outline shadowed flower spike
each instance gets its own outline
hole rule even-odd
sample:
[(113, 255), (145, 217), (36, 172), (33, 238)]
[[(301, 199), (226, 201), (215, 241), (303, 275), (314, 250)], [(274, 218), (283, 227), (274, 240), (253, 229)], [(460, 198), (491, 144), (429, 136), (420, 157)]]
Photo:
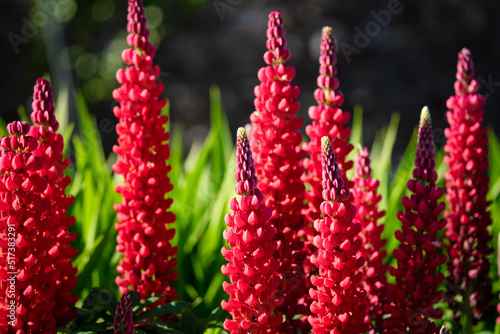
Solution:
[(29, 134), (38, 140), (38, 147), (32, 154), (43, 157), (45, 163), (43, 168), (35, 172), (48, 180), (48, 185), (43, 194), (50, 200), (49, 209), (44, 213), (44, 218), (50, 221), (51, 229), (44, 233), (49, 233), (55, 238), (56, 243), (49, 253), (54, 258), (53, 267), (56, 277), (54, 281), (56, 285), (54, 297), (55, 305), (53, 312), (58, 324), (64, 326), (77, 315), (73, 307), (78, 300), (78, 296), (70, 293), (78, 282), (76, 276), (77, 268), (73, 266), (71, 259), (77, 256), (77, 250), (70, 245), (77, 237), (76, 232), (69, 232), (69, 227), (75, 223), (75, 217), (66, 215), (67, 209), (73, 202), (75, 198), (71, 195), (67, 196), (65, 190), (71, 181), (71, 177), (63, 175), (71, 162), (70, 158), (63, 158), (64, 141), (62, 136), (56, 132), (59, 126), (54, 114), (53, 95), (49, 82), (43, 78), (38, 78), (34, 88), (31, 119), (34, 124)]
[(134, 334), (134, 330), (133, 315), (131, 305), (131, 299), (128, 293), (122, 296), (117, 306), (115, 315), (113, 328), (114, 330), (114, 334)]
[(474, 77), (474, 68), (470, 51), (466, 49), (459, 51), (455, 87), (455, 95), (448, 99), (447, 106), (449, 110), (446, 114), (449, 126), (444, 133), (447, 138), (444, 161), (449, 167), (445, 175), (446, 198), (448, 203), (448, 209), (445, 213), (447, 224), (446, 237), (450, 240), (447, 249), (449, 255), (447, 285), (449, 292), (446, 299), (454, 313), (456, 321), (465, 316), (470, 321), (481, 318), (483, 314), (493, 312), (490, 305), (492, 293), (491, 281), (489, 277), (490, 264), (489, 259), (494, 249), (488, 244), (492, 237), (487, 230), (492, 222), (490, 214), (487, 210), (489, 203), (486, 199), (489, 182), (487, 171), (489, 167), (488, 156), (489, 155), (487, 129), (482, 123), (484, 114), (482, 108), (487, 100), (477, 92), (478, 84)]
[(164, 89), (163, 83), (156, 83), (161, 69), (157, 66), (153, 66), (153, 57), (155, 50), (148, 41), (149, 32), (146, 27), (146, 20), (142, 0), (129, 0), (127, 29), (129, 33), (127, 43), (133, 48), (123, 51), (122, 58), (130, 66), (118, 70), (116, 77), (121, 86), (113, 91), (113, 96), (121, 105), (114, 108), (114, 114), (119, 120), (116, 129), (118, 136), (118, 145), (112, 148), (119, 157), (112, 170), (124, 177), (124, 184), (116, 186), (116, 191), (123, 195), (123, 203), (115, 205), (119, 221), (116, 225), (118, 246), (116, 250), (124, 255), (117, 269), (120, 276), (115, 280), (122, 294), (129, 290), (134, 290), (140, 293), (142, 299), (159, 294), (168, 295), (156, 304), (160, 304), (175, 299), (178, 292), (169, 284), (176, 280), (178, 275), (175, 269), (177, 248), (170, 245), (176, 229), (167, 227), (175, 221), (175, 215), (169, 211), (173, 201), (164, 196), (174, 188), (167, 175), (171, 168), (165, 164), (171, 153), (168, 143), (169, 136), (164, 127), (168, 120), (167, 116), (161, 116), (161, 110), (166, 104), (166, 100), (160, 97)]
[(34, 154), (38, 147), (37, 139), (28, 135), (30, 128), (27, 122), (16, 122), (9, 123), (7, 130), (10, 136), (4, 136), (1, 141), (1, 149), (3, 153), (0, 157), (0, 253), (7, 256), (0, 256), (0, 276), (2, 283), (0, 287), (0, 332), (9, 334), (38, 333), (57, 334), (57, 329), (54, 314), (56, 303), (54, 297), (57, 287), (56, 281), (58, 274), (53, 268), (58, 259), (52, 251), (58, 241), (52, 233), (51, 221), (46, 217), (46, 210), (51, 206), (50, 199), (44, 195), (48, 183), (46, 178), (39, 175), (39, 171), (44, 167), (44, 159)]
[(283, 302), (283, 297), (277, 297), (278, 287), (281, 283), (279, 272), (280, 262), (273, 256), (279, 244), (274, 238), (277, 230), (270, 222), (272, 211), (263, 204), (264, 196), (260, 190), (256, 188), (258, 183), (253, 163), (252, 154), (246, 133), (244, 128), (239, 128), (237, 133), (236, 192), (241, 198), (233, 198), (228, 205), (234, 213), (226, 215), (225, 220), (228, 227), (224, 232), (224, 239), (230, 244), (230, 249), (222, 248), (222, 253), (229, 264), (222, 266), (222, 273), (230, 277), (230, 283), (224, 281), (223, 286), (225, 292), (229, 294), (229, 301), (222, 301), (222, 308), (231, 314), (232, 319), (225, 319), (224, 328), (232, 334), (259, 334), (263, 333), (272, 334), (280, 333), (277, 329), (283, 320), (281, 312), (274, 312)]
[(437, 291), (438, 286), (443, 282), (444, 278), (438, 267), (446, 263), (446, 254), (439, 255), (442, 247), (442, 241), (438, 239), (438, 232), (445, 227), (446, 221), (438, 218), (445, 207), (445, 202), (437, 203), (444, 193), (443, 187), (436, 188), (437, 173), (435, 171), (435, 157), (431, 119), (429, 109), (424, 107), (421, 114), (413, 178), (408, 181), (407, 186), (412, 195), (402, 197), (403, 211), (399, 211), (397, 215), (402, 224), (402, 231), (396, 230), (395, 237), (400, 243), (398, 248), (393, 251), (393, 256), (397, 263), (396, 267), (389, 267), (390, 274), (395, 277), (395, 285), (389, 285), (389, 290), (393, 299), (393, 304), (385, 310), (391, 314), (390, 318), (383, 321), (388, 333), (424, 333), (435, 334), (438, 330), (435, 324), (431, 319), (440, 319), (443, 315), (443, 309), (433, 307), (444, 297), (444, 291)]
[(305, 281), (302, 265), (304, 259), (303, 244), (297, 233), (303, 225), (304, 218), (301, 213), (304, 206), (304, 185), (299, 178), (303, 174), (302, 160), (305, 154), (300, 148), (302, 137), (298, 130), (304, 121), (296, 116), (300, 103), (296, 100), (300, 91), (298, 86), (292, 86), (291, 81), (295, 76), (295, 68), (283, 65), (290, 58), (290, 53), (286, 48), (285, 30), (282, 25), (283, 21), (278, 11), (270, 12), (267, 33), (267, 51), (263, 57), (268, 66), (259, 69), (258, 76), (261, 83), (254, 90), (256, 97), (254, 101), (256, 110), (250, 117), (252, 124), (252, 135), (251, 148), (255, 155), (255, 167), (260, 186), (265, 198), (265, 205), (273, 211), (271, 222), (277, 230), (276, 238), (279, 242), (277, 257), (281, 263), (280, 272), (282, 283), (279, 291), (286, 298), (281, 310), (287, 319), (279, 331), (285, 332), (301, 330), (308, 333), (309, 327), (306, 318), (294, 319), (296, 315), (309, 313), (304, 301), (306, 296)]
[(384, 305), (390, 303), (386, 275), (388, 268), (388, 264), (383, 263), (388, 253), (383, 249), (388, 240), (381, 238), (384, 228), (384, 224), (377, 224), (377, 221), (385, 215), (385, 211), (379, 211), (378, 204), (382, 199), (381, 195), (377, 195), (377, 190), (379, 186), (379, 181), (371, 177), (370, 159), (368, 149), (360, 147), (360, 152), (356, 154), (352, 193), (353, 200), (352, 203), (357, 207), (356, 217), (356, 221), (361, 224), (361, 229), (360, 236), (363, 246), (358, 254), (366, 259), (365, 263), (362, 269), (365, 278), (364, 287), (368, 294), (369, 304), (369, 321), (372, 327), (371, 333), (381, 333), (383, 330), (383, 325)]
[(345, 186), (329, 139), (325, 135), (322, 139), (322, 160), (323, 168), (322, 195), (324, 200), (321, 205), (321, 211), (325, 217), (316, 220), (314, 224), (317, 234), (314, 239), (314, 244), (318, 249), (317, 253), (311, 256), (311, 263), (319, 268), (319, 275), (311, 275), (311, 282), (314, 287), (309, 290), (310, 297), (314, 300), (310, 307), (312, 314), (308, 319), (312, 327), (312, 333), (317, 334), (330, 333), (334, 334), (347, 333), (364, 333), (368, 331), (369, 325), (363, 321), (367, 315), (367, 295), (362, 286), (363, 275), (361, 269), (366, 259), (357, 255), (363, 245), (358, 236), (362, 226), (355, 222), (356, 207), (349, 202), (350, 190)]

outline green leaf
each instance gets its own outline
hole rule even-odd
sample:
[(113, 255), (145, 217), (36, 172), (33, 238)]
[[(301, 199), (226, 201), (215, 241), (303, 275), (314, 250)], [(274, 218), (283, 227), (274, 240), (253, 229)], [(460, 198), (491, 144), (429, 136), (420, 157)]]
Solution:
[(204, 332), (204, 326), (203, 321), (199, 319), (190, 311), (187, 311), (182, 313), (182, 315), (180, 327), (182, 331), (186, 334), (203, 334)]
[(349, 143), (355, 146), (359, 143), (359, 144), (363, 144), (363, 109), (361, 105), (355, 105), (354, 107), (352, 121), (351, 134), (349, 139)]
[(134, 321), (137, 324), (144, 320), (148, 319), (152, 319), (156, 317), (165, 315), (170, 314), (175, 314), (183, 308), (187, 307), (191, 303), (185, 302), (176, 301), (150, 309), (142, 313), (140, 313)]
[[(143, 333), (156, 333), (160, 334), (164, 333), (169, 334), (184, 334), (184, 333), (176, 329), (172, 328), (167, 325), (160, 322), (156, 322), (149, 321), (141, 323), (141, 326), (136, 328), (135, 331), (136, 334)], [(146, 331), (143, 328), (149, 329)]]
[(104, 323), (82, 323), (77, 325), (80, 330), (89, 331), (90, 331), (93, 333), (106, 333), (106, 332), (108, 325)]
[(20, 122), (21, 121), (26, 122), (31, 124), (31, 121), (27, 115), (26, 111), (24, 107), (25, 106), (19, 105), (21, 106), (18, 106), (17, 110)]
[[(110, 234), (110, 230), (113, 225), (109, 225), (107, 230), (105, 231), (104, 235), (99, 236), (93, 246), (92, 249), (85, 253), (85, 257), (80, 256), (75, 259), (75, 265), (79, 270), (77, 275), (79, 283), (81, 281), (85, 282), (90, 280), (93, 271), (97, 266), (102, 256), (102, 252), (105, 246), (107, 245)], [(73, 291), (76, 294), (80, 294), (81, 290), (83, 289), (83, 285), (77, 285)], [(84, 260), (88, 257), (88, 261)]]
[[(67, 85), (61, 85), (59, 89), (55, 105), (55, 116), (59, 124), (59, 129), (60, 133), (66, 134), (68, 129), (69, 123), (69, 89)], [(69, 138), (65, 138), (65, 140), (69, 140)], [(75, 125), (73, 123), (72, 127)]]

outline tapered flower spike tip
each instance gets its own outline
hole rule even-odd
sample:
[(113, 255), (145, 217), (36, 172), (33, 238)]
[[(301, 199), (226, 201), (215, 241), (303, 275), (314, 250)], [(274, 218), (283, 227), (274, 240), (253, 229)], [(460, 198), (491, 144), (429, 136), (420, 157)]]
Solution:
[(322, 37), (326, 37), (330, 38), (332, 35), (332, 28), (328, 26), (324, 26), (322, 29)]
[(336, 159), (330, 140), (326, 135), (321, 138), (322, 156), (322, 183), (323, 189), (322, 196), (325, 201), (346, 201), (350, 195), (349, 188), (345, 187), (341, 172)]
[(426, 106), (424, 106), (421, 112), (420, 121), (420, 127), (431, 127), (432, 125), (431, 120), (431, 116), (429, 108)]
[(127, 37), (127, 42), (129, 46), (134, 47), (142, 56), (142, 53), (149, 55), (153, 57), (156, 51), (149, 41), (150, 32), (147, 28), (147, 22), (143, 4), (141, 0), (129, 0), (128, 11), (128, 17), (127, 31), (130, 33)]
[(241, 127), (237, 130), (237, 150), (236, 152), (237, 156), (236, 171), (235, 175), (237, 183), (235, 189), (236, 193), (239, 195), (248, 196), (252, 194), (258, 183), (257, 177), (255, 174), (255, 169), (249, 142), (245, 128)]
[(321, 145), (323, 154), (327, 155), (329, 151), (331, 151), (332, 150), (331, 145), (331, 143), (328, 137), (327, 136), (323, 136), (321, 139)]
[(240, 142), (245, 142), (243, 141), (248, 140), (247, 137), (246, 131), (244, 127), (239, 127), (237, 131), (237, 140)]
[(464, 95), (468, 93), (475, 93), (478, 87), (478, 83), (474, 78), (474, 66), (471, 53), (467, 48), (463, 48), (458, 54), (457, 70), (456, 77), (457, 81), (456, 81), (454, 86), (456, 95)]
[(283, 26), (283, 20), (279, 11), (274, 11), (269, 14), (269, 17), (267, 35), (268, 38), (266, 44), (268, 51), (264, 55), (264, 61), (269, 65), (275, 66), (279, 64), (282, 64), (289, 60), (291, 55), (290, 51), (286, 47), (287, 42), (285, 36), (286, 32)]
[(336, 47), (334, 41), (332, 29), (331, 27), (325, 26), (322, 30), (319, 62), (320, 64), (319, 71), (319, 75), (317, 79), (317, 84), (319, 88), (315, 91), (314, 95), (317, 102), (326, 106), (341, 106), (344, 100), (343, 94), (337, 90), (339, 87), (340, 83), (337, 77), (336, 78), (337, 72), (336, 66), (337, 62), (336, 53)]
[(54, 110), (54, 103), (52, 90), (50, 84), (47, 80), (42, 77), (38, 78), (34, 87), (33, 100), (32, 107), (33, 111), (31, 115), (31, 119), (34, 125), (42, 125), (53, 128), (53, 130), (57, 130), (59, 125), (55, 117)]
[(431, 118), (429, 109), (426, 105), (422, 110), (420, 120), (417, 148), (415, 159), (415, 168), (413, 171), (414, 178), (425, 183), (434, 183), (437, 179), (437, 174), (434, 169), (436, 164), (435, 161), (435, 156)]
[(354, 177), (357, 178), (364, 179), (368, 180), (371, 176), (370, 160), (369, 153), (367, 147), (363, 147), (362, 145), (358, 143), (357, 148), (358, 148), (358, 152), (355, 157), (355, 162)]

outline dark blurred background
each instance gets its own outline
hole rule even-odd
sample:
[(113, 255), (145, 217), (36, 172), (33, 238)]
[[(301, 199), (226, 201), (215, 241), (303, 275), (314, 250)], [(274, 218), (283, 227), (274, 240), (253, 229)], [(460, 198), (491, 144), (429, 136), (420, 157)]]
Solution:
[[(220, 86), (223, 104), (233, 130), (248, 122), (249, 115), (253, 110), (254, 86), (258, 84), (257, 71), (263, 66), (268, 12), (281, 10), (292, 56), (288, 64), (297, 67), (295, 83), (301, 87), (300, 114), (308, 125), (307, 109), (314, 103), (313, 94), (316, 85), (321, 27), (328, 25), (333, 28), (338, 49), (338, 74), (345, 97), (344, 110), (352, 111), (356, 103), (364, 108), (364, 142), (370, 145), (377, 130), (389, 122), (392, 111), (398, 111), (402, 116), (395, 151), (404, 150), (424, 104), (430, 107), (435, 128), (443, 129), (447, 124), (444, 118), (447, 98), (453, 94), (457, 53), (464, 46), (472, 51), (481, 93), (489, 97), (485, 107), (486, 123), (500, 132), (500, 1), (432, 0), (349, 0), (271, 1), (249, 0), (144, 0), (152, 42), (158, 48), (155, 63), (160, 65), (162, 72), (160, 79), (166, 86), (164, 96), (170, 100), (173, 131), (182, 124), (185, 130), (187, 146), (195, 137), (203, 137), (209, 130), (209, 86), (213, 84)], [(0, 71), (2, 78), (0, 85), (1, 114), (8, 122), (17, 118), (17, 106), (24, 105), (30, 113), (32, 89), (37, 77), (49, 74), (56, 93), (64, 86), (82, 91), (92, 113), (96, 116), (107, 153), (115, 142), (112, 90), (118, 86), (115, 77), (116, 70), (124, 66), (119, 55), (125, 47), (127, 0), (0, 0), (0, 34), (1, 38)], [(75, 120), (73, 101), (70, 95), (70, 119)], [(444, 142), (437, 138), (438, 145)]]

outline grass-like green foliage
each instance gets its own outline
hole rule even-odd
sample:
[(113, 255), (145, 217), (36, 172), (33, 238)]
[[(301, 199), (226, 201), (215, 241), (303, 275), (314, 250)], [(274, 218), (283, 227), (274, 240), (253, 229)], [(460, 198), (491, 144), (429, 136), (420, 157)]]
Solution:
[[(177, 215), (177, 221), (172, 225), (177, 231), (173, 243), (179, 246), (178, 259), (179, 279), (174, 283), (179, 295), (179, 300), (191, 302), (189, 310), (182, 313), (183, 333), (221, 333), (221, 319), (227, 314), (219, 308), (221, 300), (227, 297), (222, 289), (223, 276), (220, 270), (225, 261), (220, 252), (225, 243), (221, 235), (225, 228), (224, 217), (229, 211), (228, 202), (234, 195), (234, 178), (235, 158), (234, 139), (221, 105), (220, 93), (217, 87), (211, 87), (210, 92), (211, 129), (207, 137), (194, 142), (186, 155), (182, 150), (183, 132), (181, 127), (173, 125), (171, 141), (171, 156), (168, 163), (173, 166), (169, 175), (175, 189), (166, 195), (175, 199), (171, 210)], [(68, 122), (67, 92), (63, 90), (59, 93), (55, 112), (60, 123), (59, 133), (64, 134), (66, 155), (71, 157), (73, 162), (67, 172), (73, 180), (67, 191), (75, 197), (75, 202), (69, 209), (69, 214), (76, 216), (76, 224), (72, 227), (79, 235), (74, 245), (79, 251), (74, 263), (78, 268), (78, 284), (73, 292), (80, 296), (79, 307), (95, 286), (108, 291), (116, 298), (120, 296), (115, 283), (116, 267), (121, 255), (115, 251), (116, 240), (114, 203), (121, 202), (121, 197), (114, 190), (115, 185), (122, 182), (112, 171), (112, 165), (116, 160), (116, 155), (105, 156), (98, 127), (95, 118), (91, 116), (81, 95), (76, 96), (78, 116), (76, 125)], [(384, 237), (388, 239), (388, 262), (393, 262), (392, 250), (398, 245), (393, 232), (401, 227), (396, 216), (397, 212), (402, 209), (401, 197), (407, 193), (406, 184), (412, 173), (417, 136), (416, 128), (404, 152), (394, 162), (392, 153), (397, 136), (400, 114), (393, 113), (389, 125), (379, 130), (371, 148), (372, 174), (381, 181), (379, 190), (382, 195), (381, 209), (386, 209)], [(497, 251), (498, 235), (500, 231), (500, 144), (494, 132), (490, 129), (490, 189), (488, 198), (491, 202), (493, 245)], [(362, 108), (356, 107), (353, 114), (351, 144), (362, 143)], [(438, 185), (444, 185), (443, 176), (447, 166), (443, 162), (443, 142), (436, 146), (437, 157)], [(492, 332), (496, 315), (491, 314), (487, 323), (476, 326), (476, 333), (500, 333), (500, 325)], [(496, 253), (490, 259), (492, 264), (491, 275), (496, 304), (499, 290)], [(444, 320), (448, 326), (453, 325), (452, 317), (443, 301), (441, 306), (446, 310)], [(29, 120), (23, 108), (18, 108), (20, 120)], [(0, 134), (5, 135), (5, 122), (0, 119)], [(168, 114), (168, 104), (164, 111)], [(447, 271), (445, 265), (440, 270)]]

